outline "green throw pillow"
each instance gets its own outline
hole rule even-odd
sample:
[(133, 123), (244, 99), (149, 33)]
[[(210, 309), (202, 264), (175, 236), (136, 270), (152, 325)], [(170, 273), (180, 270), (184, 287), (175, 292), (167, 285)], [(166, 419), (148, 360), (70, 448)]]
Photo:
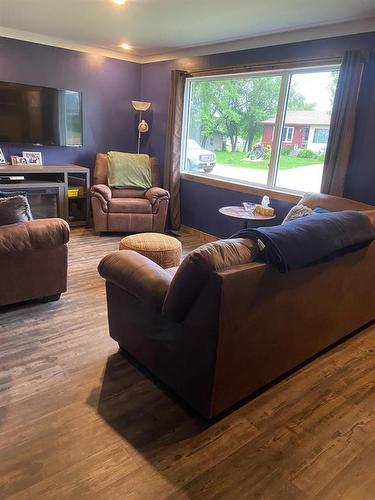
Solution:
[(108, 186), (115, 188), (138, 188), (149, 189), (152, 185), (150, 161), (149, 156), (145, 154), (135, 154), (110, 151), (108, 154)]

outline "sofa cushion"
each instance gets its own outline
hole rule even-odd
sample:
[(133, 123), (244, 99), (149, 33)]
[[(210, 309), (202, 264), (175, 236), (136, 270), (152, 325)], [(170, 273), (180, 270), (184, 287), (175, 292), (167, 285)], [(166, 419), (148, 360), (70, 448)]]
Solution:
[(28, 201), (26, 197), (21, 195), (15, 195), (15, 196), (0, 198), (0, 226), (4, 225), (13, 224), (19, 222), (23, 222), (31, 220), (31, 214), (30, 207)]
[(23, 191), (1, 191), (0, 189), (0, 198), (7, 198), (17, 196), (23, 196), (27, 197), (27, 192)]
[(297, 204), (299, 205), (293, 206), (284, 219), (282, 223), (282, 224), (286, 224), (288, 222), (297, 218), (309, 216), (314, 214), (314, 212), (311, 208), (301, 204)]
[[(27, 200), (28, 202), (27, 192), (23, 191), (1, 191), (0, 189), (0, 198), (7, 198), (17, 196), (24, 196)], [(31, 210), (29, 203), (28, 204), (28, 214), (29, 220), (32, 220), (33, 218)]]
[(152, 206), (148, 200), (139, 198), (112, 198), (108, 204), (108, 209), (109, 213), (133, 213), (152, 214)]
[(175, 274), (165, 300), (163, 307), (163, 313), (170, 318), (176, 320), (182, 320), (190, 309), (195, 300), (213, 272), (222, 271), (234, 266), (249, 263), (255, 259), (258, 254), (258, 250), (256, 244), (249, 240), (241, 238), (233, 239), (219, 240), (202, 246), (192, 252), (185, 258)]

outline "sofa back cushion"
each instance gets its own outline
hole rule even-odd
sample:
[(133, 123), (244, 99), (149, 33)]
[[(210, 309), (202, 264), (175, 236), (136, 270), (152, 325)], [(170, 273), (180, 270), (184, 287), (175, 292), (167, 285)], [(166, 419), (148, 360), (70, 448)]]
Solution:
[(28, 201), (27, 192), (23, 191), (1, 191), (0, 189), (0, 198), (8, 198), (16, 196), (22, 196), (26, 198), (28, 205), (28, 214), (29, 220), (32, 220), (33, 218), (29, 202)]
[(12, 224), (20, 222), (25, 222), (31, 220), (31, 214), (30, 207), (28, 201), (26, 197), (21, 195), (16, 195), (16, 196), (0, 198), (0, 226)]
[(132, 188), (112, 188), (112, 198), (144, 198), (145, 190), (141, 188), (140, 189)]
[(361, 211), (371, 210), (375, 209), (375, 207), (367, 204), (346, 198), (319, 193), (306, 193), (298, 203), (313, 209), (318, 207), (326, 209), (330, 211), (356, 210)]
[(0, 189), (0, 198), (7, 198), (17, 196), (25, 196), (27, 199), (27, 192), (23, 191), (1, 191)]
[(233, 266), (249, 263), (254, 260), (258, 252), (257, 246), (251, 240), (241, 238), (221, 240), (203, 245), (192, 252), (184, 259), (177, 271), (172, 281), (166, 296), (163, 307), (163, 314), (169, 318), (178, 321), (183, 320), (195, 301), (202, 289), (208, 281), (213, 272), (225, 270)]
[[(108, 185), (108, 158), (107, 153), (97, 153), (96, 158), (94, 173), (94, 177), (93, 181), (94, 185), (101, 184)], [(160, 187), (160, 183), (159, 164), (157, 158), (151, 156), (150, 161), (152, 186)]]

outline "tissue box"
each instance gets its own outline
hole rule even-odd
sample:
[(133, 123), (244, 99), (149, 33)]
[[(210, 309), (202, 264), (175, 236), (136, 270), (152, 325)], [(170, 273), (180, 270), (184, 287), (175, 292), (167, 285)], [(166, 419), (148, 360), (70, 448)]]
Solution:
[(264, 216), (273, 216), (274, 214), (274, 209), (271, 207), (264, 207), (261, 205), (257, 204), (255, 208), (255, 213), (257, 213)]

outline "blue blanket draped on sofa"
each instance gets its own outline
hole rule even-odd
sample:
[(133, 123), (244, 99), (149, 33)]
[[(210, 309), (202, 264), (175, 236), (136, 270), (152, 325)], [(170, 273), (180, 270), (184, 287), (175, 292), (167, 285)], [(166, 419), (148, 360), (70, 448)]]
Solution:
[(235, 234), (230, 238), (246, 238), (256, 241), (267, 262), (274, 265), (283, 273), (293, 269), (301, 268), (326, 258), (332, 258), (341, 253), (359, 248), (368, 244), (375, 239), (375, 229), (368, 217), (360, 211), (345, 211), (316, 214), (311, 216), (295, 219), (283, 225), (250, 229), (243, 229)]

